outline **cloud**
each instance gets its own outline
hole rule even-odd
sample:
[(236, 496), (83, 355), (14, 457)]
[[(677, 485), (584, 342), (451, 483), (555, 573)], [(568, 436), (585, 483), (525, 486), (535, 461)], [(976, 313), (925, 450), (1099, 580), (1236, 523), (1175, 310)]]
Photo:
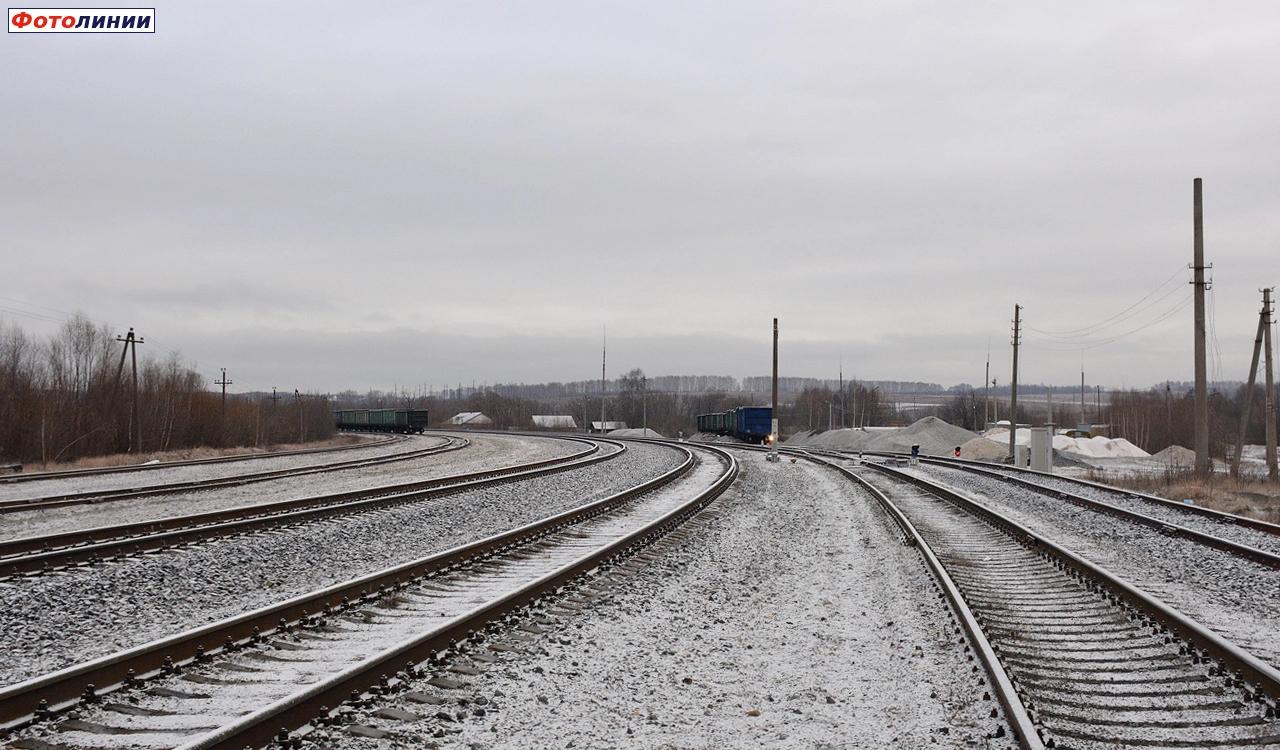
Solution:
[[(1007, 362), (1008, 319), (1015, 301), (1041, 329), (1074, 328), (1119, 312), (1190, 261), (1190, 178), (1203, 175), (1222, 375), (1243, 377), (1260, 285), (1275, 283), (1280, 189), (1269, 166), (1280, 161), (1273, 125), (1280, 117), (1280, 18), (1256, 1), (1220, 8), (1188, 3), (1076, 3), (1070, 12), (1028, 5), (846, 4), (691, 3), (667, 6), (586, 3), (477, 5), (391, 4), (364, 11), (338, 4), (185, 3), (163, 10), (156, 35), (14, 37), (0, 47), (10, 116), (0, 127), (0, 208), (6, 259), (4, 294), (137, 327), (196, 360), (241, 368), (250, 387), (311, 380), (324, 389), (407, 382), (575, 379), (591, 369), (599, 327), (606, 323), (648, 371), (755, 373), (770, 316), (782, 317), (792, 374), (829, 375), (838, 358), (862, 364), (868, 377), (975, 382), (991, 338), (996, 362)], [(1190, 312), (1112, 346), (1086, 352), (1086, 366), (1103, 382), (1141, 384), (1190, 376)], [(1028, 347), (1024, 360), (1030, 378), (1069, 383), (1080, 354)]]

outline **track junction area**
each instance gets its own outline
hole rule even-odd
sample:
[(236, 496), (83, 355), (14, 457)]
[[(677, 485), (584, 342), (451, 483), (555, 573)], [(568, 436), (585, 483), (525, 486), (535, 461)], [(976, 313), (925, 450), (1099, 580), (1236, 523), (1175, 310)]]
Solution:
[(762, 448), (735, 444), (466, 431), (385, 438), (355, 449), (150, 470), (68, 474), (0, 487), (0, 741), (15, 748), (172, 748), (613, 747), (1280, 748), (1280, 527), (1087, 482), (975, 462), (783, 447), (781, 462), (767, 462)]

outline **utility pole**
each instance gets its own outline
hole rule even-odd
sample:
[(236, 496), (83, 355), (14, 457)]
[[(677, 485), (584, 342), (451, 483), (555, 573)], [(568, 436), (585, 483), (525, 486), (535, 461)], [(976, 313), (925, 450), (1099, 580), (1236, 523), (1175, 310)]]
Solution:
[(1013, 322), (1012, 351), (1012, 370), (1009, 443), (1009, 457), (1011, 464), (1015, 459), (1016, 432), (1017, 426), (1017, 410), (1018, 360), (1020, 341), (1020, 305), (1015, 304), (1015, 316)]
[(1049, 385), (1047, 393), (1047, 407), (1048, 415), (1046, 424), (1050, 424), (1054, 423), (1053, 414), (1053, 387)]
[(1261, 351), (1265, 333), (1267, 328), (1267, 297), (1266, 290), (1264, 290), (1263, 306), (1259, 313), (1259, 320), (1252, 354), (1250, 371), (1244, 395), (1241, 419), (1235, 453), (1232, 464), (1232, 475), (1238, 478), (1240, 473), (1240, 464), (1251, 410), (1253, 394)]
[(298, 408), (299, 424), (299, 443), (304, 442), (304, 411), (302, 407), (302, 397), (299, 390), (295, 388), (295, 400)]
[(1277, 447), (1276, 400), (1273, 361), (1272, 336), (1272, 304), (1270, 296), (1272, 289), (1263, 289), (1264, 299), (1265, 331), (1264, 340), (1265, 364), (1265, 408), (1264, 412), (1266, 420), (1265, 438), (1266, 442), (1266, 456), (1269, 480), (1274, 483), (1280, 481), (1280, 468), (1277, 464)]
[(778, 450), (779, 432), (778, 405), (778, 320), (775, 316), (773, 320), (772, 386), (771, 433), (770, 438), (771, 448), (768, 460), (775, 462), (779, 460)]
[(606, 413), (605, 408), (606, 371), (607, 351), (607, 331), (602, 326), (602, 363), (601, 386), (601, 413), (600, 426), (601, 434), (604, 434), (606, 426), (605, 423), (605, 417)]
[(223, 434), (225, 440), (226, 420), (226, 386), (234, 382), (228, 379), (226, 373), (226, 367), (221, 368), (221, 379), (213, 382), (221, 387), (221, 422)]
[(843, 380), (842, 357), (839, 362), (839, 377), (840, 397), (839, 401), (840, 405), (840, 413), (841, 417), (840, 426), (843, 430), (846, 426), (846, 419), (845, 415), (846, 409), (844, 381)]
[(984, 423), (983, 428), (985, 429), (990, 420), (990, 406), (989, 389), (991, 384), (990, 371), (990, 338), (988, 344), (986, 363), (986, 368), (984, 378)]
[[(138, 344), (145, 343), (144, 339), (135, 335), (133, 328), (129, 328), (128, 333), (124, 336), (117, 336), (116, 341), (124, 343), (124, 349), (130, 351), (132, 359), (132, 390), (131, 423), (129, 452), (141, 452), (141, 430), (139, 418), (139, 399), (136, 348)], [(124, 357), (124, 351), (122, 351), (121, 364), (122, 369)]]
[(1080, 403), (1080, 426), (1087, 424), (1087, 420), (1085, 400), (1085, 373), (1082, 363), (1081, 370)]
[(1197, 474), (1204, 476), (1209, 473), (1209, 439), (1206, 346), (1205, 292), (1208, 286), (1205, 277), (1202, 194), (1202, 178), (1195, 178), (1193, 182), (1193, 251), (1194, 319), (1195, 417), (1195, 469)]
[(642, 375), (641, 387), (642, 391), (642, 435), (647, 436), (647, 377)]

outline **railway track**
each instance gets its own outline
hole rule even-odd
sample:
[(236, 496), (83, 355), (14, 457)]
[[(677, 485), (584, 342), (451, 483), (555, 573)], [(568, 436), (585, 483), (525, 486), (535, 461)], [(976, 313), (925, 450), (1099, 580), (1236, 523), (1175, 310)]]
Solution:
[[(944, 476), (946, 471), (956, 471), (996, 480), (1014, 487), (1058, 499), (1093, 512), (1107, 515), (1198, 544), (1220, 550), (1280, 570), (1280, 527), (1260, 520), (1241, 517), (1087, 482), (1089, 494), (1079, 491), (1070, 479), (1028, 471), (1034, 478), (1023, 474), (1016, 468), (934, 457), (918, 457), (919, 463)], [(899, 454), (867, 453), (868, 456), (902, 458)], [(820, 450), (821, 455), (844, 455)]]
[(364, 702), (402, 688), (405, 682), (452, 662), (451, 671), (467, 675), (482, 667), (486, 631), (593, 569), (621, 561), (667, 534), (719, 496), (737, 477), (737, 462), (724, 450), (672, 445), (686, 456), (681, 465), (630, 489), (522, 527), (258, 610), (0, 690), (0, 722), (17, 748), (66, 747), (242, 748), (280, 741), (290, 745), (289, 731), (340, 719), (344, 702)]
[(9, 475), (0, 475), (0, 485), (24, 483), (34, 481), (139, 472), (188, 466), (195, 466), (323, 453), (332, 453), (376, 447), (403, 439), (397, 436), (387, 435), (371, 440), (364, 440), (349, 445), (229, 455), (195, 459), (190, 459), (118, 466), (31, 472)]
[(944, 569), (999, 665), (993, 681), (1023, 747), (1092, 748), (1164, 747), (1203, 748), (1280, 747), (1280, 723), (1275, 712), (1280, 690), (1280, 671), (1106, 570), (1053, 543), (975, 501), (919, 476), (879, 464), (845, 465), (810, 454), (811, 459), (836, 468), (868, 489), (915, 542)]
[[(921, 456), (919, 461), (942, 466), (979, 469), (997, 473), (1026, 486), (1034, 486), (1061, 490), (1078, 495), (1083, 495), (1142, 513), (1168, 519), (1173, 522), (1195, 527), (1223, 531), (1231, 529), (1245, 529), (1259, 533), (1241, 536), (1240, 543), (1267, 548), (1275, 541), (1272, 537), (1280, 538), (1280, 524), (1187, 503), (1179, 502), (1147, 493), (1124, 489), (1085, 479), (1025, 468), (950, 457)], [(907, 454), (876, 452), (868, 452), (864, 455), (892, 458), (902, 458)], [(1196, 524), (1196, 520), (1204, 521), (1204, 525)]]
[(237, 534), (250, 533), (433, 499), (487, 485), (517, 481), (579, 468), (620, 456), (627, 448), (618, 441), (565, 438), (586, 447), (571, 454), (497, 468), (418, 481), (200, 513), (54, 534), (0, 541), (0, 575), (14, 576), (50, 573), (74, 565), (94, 565), (156, 550), (202, 542)]
[(137, 487), (81, 491), (36, 497), (0, 500), (0, 514), (31, 511), (79, 504), (108, 502), (184, 492), (198, 491), (263, 482), (280, 478), (303, 476), (347, 469), (364, 468), (415, 459), (466, 448), (470, 441), (450, 437), (445, 442), (405, 452), (259, 472), (255, 472), (202, 480), (195, 480)]

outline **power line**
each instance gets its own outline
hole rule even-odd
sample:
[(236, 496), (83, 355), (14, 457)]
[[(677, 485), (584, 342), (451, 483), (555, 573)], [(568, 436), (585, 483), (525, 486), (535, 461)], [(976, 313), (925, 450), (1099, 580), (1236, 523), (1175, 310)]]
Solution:
[(1098, 340), (1073, 343), (1061, 341), (1046, 340), (1032, 343), (1034, 347), (1055, 351), (1082, 351), (1092, 349), (1111, 344), (1163, 322), (1184, 309), (1193, 301), (1193, 294), (1188, 294), (1173, 307), (1162, 313), (1156, 318), (1142, 325), (1119, 334)]
[(1111, 328), (1130, 321), (1143, 315), (1178, 293), (1182, 287), (1175, 285), (1166, 290), (1161, 294), (1144, 303), (1136, 303), (1107, 321), (1091, 326), (1087, 332), (1081, 333), (1062, 334), (1046, 332), (1035, 329), (1029, 329), (1044, 336), (1065, 341), (1096, 336)]
[[(1185, 270), (1181, 267), (1154, 289), (1135, 302), (1119, 312), (1101, 321), (1081, 328), (1057, 331), (1037, 329), (1026, 325), (1026, 329), (1049, 337), (1074, 338), (1088, 336), (1100, 330), (1122, 322), (1122, 317), (1133, 317), (1126, 314), (1133, 310), (1166, 287), (1180, 275)], [(1154, 300), (1147, 307), (1153, 306), (1170, 295), (1166, 293), (1160, 297)]]

